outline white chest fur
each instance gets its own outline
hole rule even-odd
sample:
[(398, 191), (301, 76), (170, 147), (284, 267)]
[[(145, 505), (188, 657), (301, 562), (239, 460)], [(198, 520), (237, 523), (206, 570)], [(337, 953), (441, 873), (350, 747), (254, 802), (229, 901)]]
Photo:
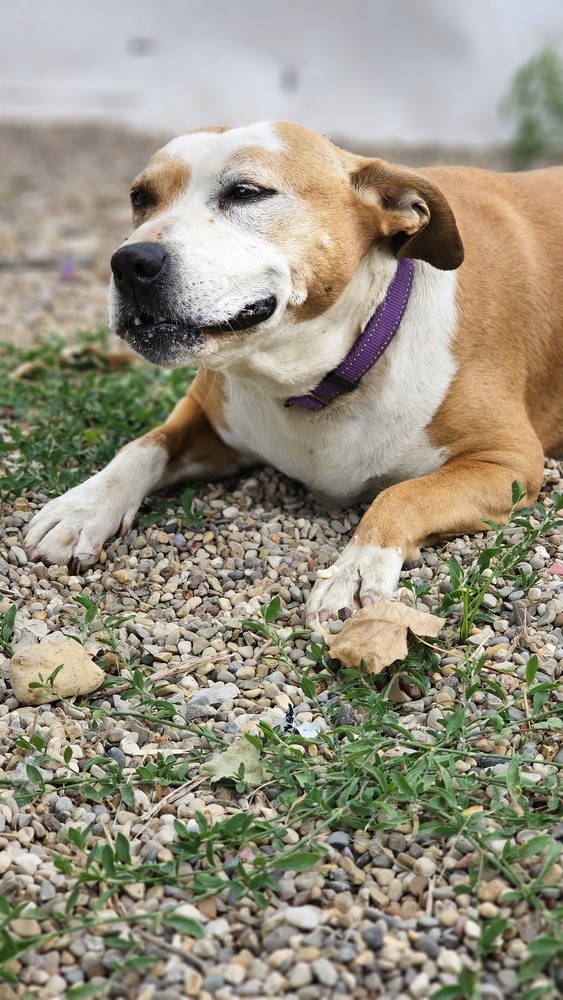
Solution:
[(231, 379), (226, 417), (232, 432), (221, 435), (244, 454), (253, 455), (306, 484), (313, 492), (330, 502), (344, 504), (370, 497), (390, 483), (426, 474), (441, 466), (448, 455), (431, 444), (426, 429), (443, 400), (455, 373), (455, 364), (450, 347), (456, 324), (455, 292), (456, 280), (454, 272), (439, 272), (427, 265), (418, 263), (410, 300), (398, 333), (383, 356), (364, 378), (359, 388), (330, 404), (321, 412), (310, 412), (296, 406), (287, 408), (269, 393), (267, 386), (236, 377)]

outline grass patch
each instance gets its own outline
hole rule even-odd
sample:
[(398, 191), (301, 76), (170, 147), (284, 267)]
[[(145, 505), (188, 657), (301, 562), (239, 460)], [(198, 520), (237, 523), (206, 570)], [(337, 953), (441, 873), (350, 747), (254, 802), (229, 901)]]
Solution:
[[(93, 471), (109, 462), (119, 448), (129, 441), (164, 421), (177, 401), (185, 392), (193, 373), (184, 369), (165, 371), (146, 364), (132, 364), (114, 371), (99, 357), (87, 353), (72, 355), (66, 361), (63, 352), (66, 343), (60, 338), (53, 337), (34, 348), (23, 351), (11, 345), (0, 344), (0, 378), (3, 387), (0, 413), (5, 429), (0, 438), (0, 498), (17, 497), (28, 491), (41, 490), (51, 497), (74, 486)], [(102, 330), (95, 336), (82, 335), (78, 341), (84, 348), (95, 347), (105, 351), (107, 344), (107, 333)], [(16, 378), (12, 374), (19, 369), (22, 374)]]

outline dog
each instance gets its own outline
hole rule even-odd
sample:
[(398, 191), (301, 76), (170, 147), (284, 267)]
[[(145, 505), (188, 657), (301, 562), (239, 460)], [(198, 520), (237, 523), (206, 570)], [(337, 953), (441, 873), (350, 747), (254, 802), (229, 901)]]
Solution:
[(321, 500), (340, 507), (373, 500), (342, 553), (314, 584), (304, 616), (310, 624), (396, 594), (402, 563), (418, 558), (420, 547), (443, 538), (483, 530), (486, 519), (502, 524), (511, 508), (511, 484), (517, 480), (532, 499), (542, 484), (543, 454), (563, 451), (563, 167), (507, 175), (466, 167), (412, 169), (348, 153), (307, 128), (287, 123), (263, 123), (243, 128), (203, 128), (175, 138), (154, 155), (131, 187), (134, 232), (111, 257), (110, 322), (112, 329), (148, 361), (168, 368), (194, 363), (199, 371), (188, 392), (163, 425), (124, 447), (105, 469), (44, 507), (31, 521), (26, 544), (32, 558), (69, 565), (73, 573), (95, 561), (107, 537), (128, 532), (145, 495), (185, 480), (212, 480), (267, 462), (306, 485)]

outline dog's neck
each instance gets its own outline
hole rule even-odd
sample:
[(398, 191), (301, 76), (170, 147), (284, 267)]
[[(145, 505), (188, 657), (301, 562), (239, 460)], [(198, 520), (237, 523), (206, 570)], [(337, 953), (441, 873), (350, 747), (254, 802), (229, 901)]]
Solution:
[(336, 368), (328, 372), (314, 388), (305, 394), (288, 398), (285, 402), (286, 407), (296, 406), (313, 411), (321, 410), (337, 397), (354, 390), (362, 378), (381, 356), (389, 345), (398, 329), (409, 299), (414, 271), (414, 265), (412, 259), (406, 258), (399, 261), (395, 275), (387, 289), (384, 299), (380, 303), (365, 328), (341, 362)]

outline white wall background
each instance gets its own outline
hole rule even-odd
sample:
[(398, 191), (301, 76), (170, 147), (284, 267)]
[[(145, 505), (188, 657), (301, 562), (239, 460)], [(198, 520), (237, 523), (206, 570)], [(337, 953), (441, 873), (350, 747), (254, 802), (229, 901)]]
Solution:
[(510, 127), (498, 114), (498, 104), (515, 69), (548, 40), (558, 42), (563, 38), (563, 2), (555, 0), (310, 0), (0, 0), (0, 118), (20, 119), (108, 120), (145, 130), (182, 131), (199, 124), (241, 124), (269, 118), (296, 120), (336, 137), (362, 141), (440, 142), (472, 145), (504, 140)]

